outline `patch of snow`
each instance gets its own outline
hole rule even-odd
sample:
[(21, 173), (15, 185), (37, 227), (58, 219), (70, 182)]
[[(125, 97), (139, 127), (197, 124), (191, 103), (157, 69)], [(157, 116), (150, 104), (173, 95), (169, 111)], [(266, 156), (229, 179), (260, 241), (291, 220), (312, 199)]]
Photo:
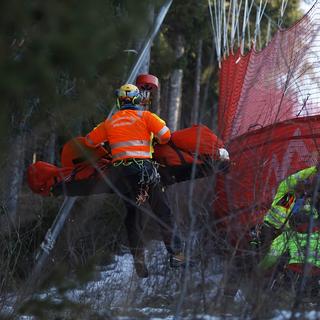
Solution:
[[(207, 301), (214, 301), (222, 276), (223, 265), (218, 257), (212, 257), (207, 263), (204, 269), (197, 262), (187, 273), (182, 269), (173, 269), (169, 267), (167, 250), (161, 241), (151, 241), (146, 249), (146, 261), (150, 277), (142, 279), (137, 276), (133, 264), (133, 259), (130, 253), (115, 256), (113, 263), (107, 266), (100, 266), (96, 267), (97, 280), (91, 281), (74, 289), (69, 290), (62, 294), (55, 287), (38, 295), (40, 299), (50, 299), (59, 303), (63, 299), (67, 298), (75, 303), (84, 303), (88, 305), (99, 314), (107, 313), (112, 315), (113, 319), (122, 320), (139, 318), (139, 316), (154, 320), (171, 320), (176, 319), (175, 312), (176, 304), (183, 294), (187, 294), (183, 298), (190, 302), (190, 310), (183, 309), (183, 314), (178, 319), (192, 320), (196, 319), (215, 320), (222, 318), (214, 315), (201, 314), (200, 302), (205, 294)], [(236, 302), (243, 303), (243, 295), (240, 290), (235, 297)], [(182, 285), (185, 281), (188, 285), (188, 292), (181, 292)], [(18, 320), (34, 320), (30, 317), (25, 319), (21, 318)], [(199, 308), (199, 314), (195, 311)]]
[(153, 314), (153, 315), (158, 313), (162, 314), (165, 313), (169, 313), (170, 311), (169, 309), (159, 308), (158, 308), (145, 307), (138, 310), (142, 312), (146, 315), (148, 315)]
[[(195, 319), (208, 320), (220, 320), (221, 318), (221, 316), (217, 317), (219, 316), (203, 315), (197, 315)], [(233, 319), (235, 319), (234, 316)], [(225, 316), (224, 317), (225, 319)]]
[(297, 312), (293, 315), (291, 311), (283, 310), (277, 310), (276, 313), (275, 317), (272, 318), (272, 320), (277, 320), (296, 319), (316, 320), (320, 319), (320, 311), (318, 311), (312, 310), (314, 311)]
[(236, 302), (241, 303), (245, 303), (247, 304), (245, 296), (241, 289), (239, 289), (236, 294), (234, 300)]

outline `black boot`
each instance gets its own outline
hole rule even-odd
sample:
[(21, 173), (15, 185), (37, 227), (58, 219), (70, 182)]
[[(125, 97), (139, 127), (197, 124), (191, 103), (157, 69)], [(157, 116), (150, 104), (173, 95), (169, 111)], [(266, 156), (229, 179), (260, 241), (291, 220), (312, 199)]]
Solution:
[(137, 275), (141, 278), (147, 278), (149, 275), (148, 270), (146, 266), (143, 262), (138, 262), (136, 260), (134, 264)]
[(144, 256), (144, 252), (138, 252), (133, 256), (134, 260), (134, 264), (137, 275), (141, 278), (147, 278), (149, 275), (148, 270), (146, 266)]

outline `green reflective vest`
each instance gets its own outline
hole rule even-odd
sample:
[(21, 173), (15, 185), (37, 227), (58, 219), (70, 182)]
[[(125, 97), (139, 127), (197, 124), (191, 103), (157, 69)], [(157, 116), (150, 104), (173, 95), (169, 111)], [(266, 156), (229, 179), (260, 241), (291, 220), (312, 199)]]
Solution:
[(317, 169), (315, 165), (297, 172), (289, 176), (279, 184), (276, 194), (270, 208), (264, 217), (264, 221), (272, 226), (277, 229), (279, 229), (284, 226), (286, 229), (288, 225), (287, 221), (290, 213), (295, 203), (294, 189), (297, 184), (301, 181), (307, 179), (311, 176), (317, 173)]
[(267, 254), (259, 264), (260, 269), (267, 269), (275, 265), (279, 258), (283, 255), (287, 253), (289, 254), (289, 260), (288, 264), (301, 264), (308, 263), (320, 268), (320, 232), (315, 232), (310, 234), (310, 241), (309, 245), (308, 256), (306, 260), (307, 249), (308, 233), (301, 233), (291, 230), (290, 231), (286, 231), (274, 239), (269, 250)]

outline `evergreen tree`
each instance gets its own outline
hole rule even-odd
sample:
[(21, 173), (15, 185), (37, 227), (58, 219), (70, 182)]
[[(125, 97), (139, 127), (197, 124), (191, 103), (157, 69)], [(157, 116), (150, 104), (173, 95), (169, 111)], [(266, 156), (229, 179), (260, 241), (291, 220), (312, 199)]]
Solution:
[[(105, 118), (114, 103), (114, 90), (123, 80), (123, 75), (132, 61), (128, 60), (126, 49), (137, 41), (149, 26), (143, 17), (147, 11), (147, 0), (134, 4), (130, 1), (117, 1), (109, 0), (45, 2), (36, 0), (22, 4), (16, 0), (0, 3), (1, 21), (0, 53), (1, 51), (0, 68), (1, 73), (0, 86), (1, 90), (0, 145), (3, 152), (0, 157), (1, 164), (4, 169), (2, 184), (5, 211), (14, 219), (25, 168), (33, 160), (33, 154), (38, 153), (37, 146), (45, 147), (45, 142), (51, 140), (55, 144), (58, 138), (52, 137), (52, 133), (59, 133), (62, 144), (68, 139), (87, 131)], [(60, 150), (52, 145), (46, 148), (55, 151)], [(49, 157), (43, 153), (43, 157), (36, 160), (44, 160)]]

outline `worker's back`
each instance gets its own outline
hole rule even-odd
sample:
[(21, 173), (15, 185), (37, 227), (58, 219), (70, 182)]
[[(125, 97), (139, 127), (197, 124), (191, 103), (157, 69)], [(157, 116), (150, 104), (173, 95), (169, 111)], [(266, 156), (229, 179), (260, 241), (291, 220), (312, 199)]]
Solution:
[(166, 127), (165, 122), (151, 112), (141, 110), (136, 106), (130, 106), (127, 108), (123, 108), (117, 112), (110, 118), (101, 123), (92, 131), (88, 134), (87, 139), (95, 144), (105, 141), (109, 143), (111, 150), (113, 162), (130, 158), (145, 159), (150, 159), (152, 156), (152, 140), (154, 136), (159, 143), (166, 143), (170, 138), (170, 131), (168, 127)]

